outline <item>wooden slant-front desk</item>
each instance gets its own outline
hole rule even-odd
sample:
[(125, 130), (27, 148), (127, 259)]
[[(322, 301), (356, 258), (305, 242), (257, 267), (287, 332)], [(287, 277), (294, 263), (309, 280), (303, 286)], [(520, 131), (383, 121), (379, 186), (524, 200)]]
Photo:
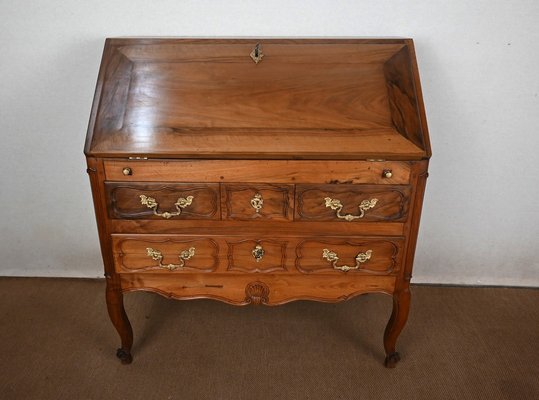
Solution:
[(131, 362), (132, 330), (123, 306), (123, 293), (138, 290), (152, 291), (176, 299), (212, 298), (236, 305), (256, 304), (277, 305), (296, 300), (335, 302), (373, 291), (393, 296), (393, 310), (383, 337), (388, 367), (400, 360), (394, 346), (406, 321), (410, 304), (409, 288), (429, 158), (431, 153), (413, 44), (411, 39), (119, 39), (106, 40), (85, 147), (105, 270), (108, 313), (122, 340), (117, 355), (125, 364)]

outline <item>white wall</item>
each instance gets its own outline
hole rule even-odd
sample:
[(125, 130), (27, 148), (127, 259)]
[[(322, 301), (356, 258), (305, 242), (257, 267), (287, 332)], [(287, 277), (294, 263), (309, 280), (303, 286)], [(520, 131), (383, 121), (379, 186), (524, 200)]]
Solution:
[(539, 286), (539, 170), (537, 153), (539, 149), (539, 4), (538, 0), (502, 0), (316, 1), (183, 1), (179, 0), (65, 1), (0, 1), (0, 275), (97, 277), (102, 275), (96, 229), (82, 149), (104, 38), (118, 36), (399, 36), (415, 38), (434, 155), (429, 178), (414, 277), (414, 282), (520, 285)]

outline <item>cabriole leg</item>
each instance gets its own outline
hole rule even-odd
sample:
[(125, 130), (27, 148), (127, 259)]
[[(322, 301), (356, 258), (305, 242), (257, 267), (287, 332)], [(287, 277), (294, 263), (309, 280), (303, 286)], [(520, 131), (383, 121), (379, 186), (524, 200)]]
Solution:
[(385, 330), (384, 337), (384, 346), (386, 355), (385, 362), (385, 366), (389, 368), (394, 368), (400, 359), (400, 354), (395, 350), (398, 337), (402, 330), (408, 318), (411, 296), (408, 287), (404, 290), (393, 294), (393, 308), (392, 313)]
[(133, 333), (132, 328), (124, 308), (123, 297), (119, 283), (117, 283), (113, 277), (107, 276), (106, 300), (109, 316), (121, 339), (121, 347), (117, 351), (116, 356), (121, 360), (122, 364), (130, 364), (132, 361), (131, 349), (133, 341)]

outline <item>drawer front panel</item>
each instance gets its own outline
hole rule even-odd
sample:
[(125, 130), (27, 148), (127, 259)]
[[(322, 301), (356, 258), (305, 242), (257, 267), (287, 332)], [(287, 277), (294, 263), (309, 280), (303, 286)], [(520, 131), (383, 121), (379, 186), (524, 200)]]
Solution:
[(296, 267), (299, 272), (307, 274), (320, 273), (338, 274), (347, 273), (368, 273), (382, 275), (394, 274), (398, 269), (402, 255), (403, 239), (388, 240), (384, 239), (364, 239), (360, 238), (340, 239), (322, 238), (324, 239), (307, 239), (297, 244), (296, 252)]
[(105, 188), (110, 218), (124, 219), (207, 220), (220, 219), (219, 196), (219, 184), (185, 184), (151, 183), (117, 183), (105, 182)]
[(113, 248), (116, 272), (129, 273), (150, 272), (155, 273), (214, 272), (219, 266), (219, 245), (217, 241), (207, 238), (185, 237), (133, 237), (113, 236)]
[(293, 219), (293, 211), (292, 207), (294, 198), (293, 194), (294, 190), (293, 185), (236, 185), (223, 185), (222, 201), (223, 219), (234, 220), (263, 220), (286, 221)]
[(410, 195), (410, 186), (387, 186), (351, 185), (298, 185), (296, 189), (296, 211), (295, 216), (296, 220), (315, 221), (370, 222), (374, 221), (401, 222), (407, 218)]
[(403, 239), (399, 237), (389, 238), (367, 238), (363, 237), (341, 238), (336, 237), (320, 238), (291, 237), (287, 238), (250, 237), (217, 235), (205, 237), (198, 237), (179, 235), (113, 235), (113, 248), (116, 270), (121, 273), (144, 272), (176, 273), (193, 272), (210, 272), (263, 275), (268, 273), (282, 275), (322, 274), (385, 275), (394, 275), (399, 269), (402, 255)]
[(284, 240), (277, 240), (269, 239), (255, 240), (227, 239), (226, 242), (228, 249), (228, 265), (227, 270), (231, 271), (253, 273), (259, 272), (266, 273), (270, 272), (287, 271), (286, 262), (287, 248), (288, 242)]
[[(142, 182), (146, 181), (193, 182), (212, 182), (235, 183), (240, 182), (285, 184), (302, 183), (331, 184), (366, 184), (395, 185), (408, 184), (410, 180), (411, 164), (407, 162), (393, 161), (376, 162), (372, 161), (329, 161), (285, 160), (185, 160), (166, 161), (145, 160), (104, 160), (106, 180), (111, 181), (133, 181)], [(124, 170), (129, 171), (126, 176)]]
[(183, 274), (180, 279), (170, 279), (170, 276), (159, 274), (121, 274), (121, 287), (125, 290), (144, 290), (153, 291), (169, 297), (185, 299), (210, 298), (237, 305), (256, 304), (278, 305), (296, 300), (312, 300), (328, 302), (339, 302), (364, 293), (381, 292), (390, 294), (395, 290), (395, 276), (353, 275), (342, 274), (338, 275), (288, 275), (268, 274), (264, 275), (236, 274)]

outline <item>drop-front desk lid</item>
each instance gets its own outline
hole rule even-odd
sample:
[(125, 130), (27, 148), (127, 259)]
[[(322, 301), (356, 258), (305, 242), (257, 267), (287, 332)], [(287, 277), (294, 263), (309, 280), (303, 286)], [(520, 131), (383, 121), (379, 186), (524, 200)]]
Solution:
[(174, 39), (121, 38), (106, 40), (91, 116), (85, 150), (86, 155), (105, 157), (198, 158), (391, 159), (412, 160), (430, 157), (430, 149), (424, 110), (412, 40), (408, 39)]

